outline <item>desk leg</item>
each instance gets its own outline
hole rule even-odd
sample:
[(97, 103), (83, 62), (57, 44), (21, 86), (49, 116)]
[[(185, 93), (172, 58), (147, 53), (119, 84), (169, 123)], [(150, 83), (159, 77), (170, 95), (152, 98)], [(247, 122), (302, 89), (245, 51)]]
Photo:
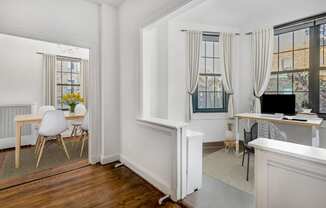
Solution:
[(18, 168), (20, 167), (20, 160), (21, 138), (21, 126), (20, 124), (16, 124), (16, 139), (15, 154), (15, 167)]
[(320, 139), (319, 132), (319, 128), (316, 128), (314, 125), (312, 128), (312, 146), (315, 147), (320, 147)]
[(236, 153), (239, 154), (239, 139), (240, 141), (239, 127), (240, 123), (239, 125), (239, 119), (237, 116), (235, 119), (235, 128), (236, 142)]

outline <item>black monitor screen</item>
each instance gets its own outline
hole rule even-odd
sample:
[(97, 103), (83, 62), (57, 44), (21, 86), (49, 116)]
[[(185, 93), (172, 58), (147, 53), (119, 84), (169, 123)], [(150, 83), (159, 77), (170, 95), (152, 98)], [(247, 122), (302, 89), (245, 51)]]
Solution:
[(291, 95), (273, 94), (264, 94), (261, 98), (261, 109), (262, 113), (271, 114), (278, 113), (282, 113), (288, 115), (294, 115), (295, 113), (295, 95)]

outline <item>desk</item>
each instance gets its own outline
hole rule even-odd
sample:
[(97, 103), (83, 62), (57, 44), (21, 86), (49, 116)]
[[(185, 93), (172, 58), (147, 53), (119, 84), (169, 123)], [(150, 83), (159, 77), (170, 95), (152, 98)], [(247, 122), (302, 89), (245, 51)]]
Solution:
[[(21, 144), (21, 129), (24, 125), (33, 124), (40, 124), (42, 119), (42, 116), (40, 115), (35, 115), (31, 114), (29, 115), (18, 115), (15, 117), (16, 129), (16, 136), (15, 155), (15, 167), (18, 168), (20, 167), (20, 162)], [(67, 115), (65, 112), (65, 118), (68, 120), (77, 120), (84, 119), (82, 118), (86, 115), (82, 114), (68, 113)]]
[(278, 116), (262, 114), (250, 113), (243, 113), (235, 115), (236, 123), (235, 129), (236, 137), (236, 150), (238, 154), (239, 152), (239, 146), (240, 134), (239, 130), (240, 120), (243, 119), (259, 121), (266, 121), (271, 122), (277, 124), (291, 125), (296, 126), (300, 126), (310, 128), (312, 129), (312, 146), (317, 147), (319, 147), (320, 143), (319, 130), (323, 121), (323, 119), (319, 118), (306, 119), (308, 120), (306, 121), (284, 120), (282, 117), (278, 117)]

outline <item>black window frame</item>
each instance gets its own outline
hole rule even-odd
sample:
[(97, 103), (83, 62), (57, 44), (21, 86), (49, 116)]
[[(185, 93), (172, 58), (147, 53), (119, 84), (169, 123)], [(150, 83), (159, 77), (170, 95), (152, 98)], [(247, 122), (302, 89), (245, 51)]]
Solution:
[[(309, 92), (308, 102), (312, 109), (312, 112), (318, 114), (321, 118), (326, 118), (326, 112), (320, 112), (320, 71), (326, 71), (326, 66), (321, 66), (320, 61), (320, 50), (322, 45), (320, 43), (320, 26), (326, 24), (326, 13), (321, 14), (299, 20), (294, 21), (280, 25), (274, 27), (275, 35), (276, 36), (287, 33), (292, 32), (306, 28), (309, 28), (309, 65), (307, 70), (309, 78), (308, 79), (308, 94)], [(266, 93), (273, 94), (280, 94), (278, 83), (277, 81), (277, 91), (266, 91)], [(305, 70), (294, 70), (294, 62), (292, 62), (292, 66), (293, 70), (290, 70), (289, 73), (293, 73), (299, 72)], [(272, 72), (272, 75), (286, 73), (288, 72)], [(292, 78), (292, 92), (294, 91), (293, 80)], [(279, 81), (279, 76), (277, 76), (277, 80)], [(278, 44), (278, 51), (280, 46)], [(278, 57), (278, 64), (280, 61)], [(292, 54), (292, 60), (294, 57)], [(278, 69), (281, 67), (278, 65)]]
[[(201, 54), (201, 59), (205, 59), (205, 73), (200, 73), (199, 76), (205, 76), (206, 78), (206, 91), (203, 91), (203, 93), (214, 93), (214, 105), (215, 103), (215, 93), (222, 93), (222, 104), (223, 104), (222, 108), (207, 108), (207, 94), (206, 97), (206, 108), (200, 108), (198, 105), (199, 94), (198, 85), (195, 92), (192, 96), (192, 101), (193, 113), (224, 113), (228, 112), (227, 105), (228, 100), (228, 96), (224, 89), (223, 84), (222, 85), (222, 89), (223, 90), (219, 91), (215, 89), (215, 85), (216, 79), (221, 77), (222, 75), (223, 74), (213, 73), (206, 73), (206, 67), (207, 59), (219, 59), (220, 57), (215, 56), (215, 47), (213, 47), (213, 57), (210, 57), (206, 56), (206, 42), (219, 42), (219, 35), (215, 33), (204, 33), (203, 36), (203, 40), (201, 41), (205, 42), (205, 55)], [(208, 91), (207, 88), (207, 78), (209, 77), (214, 78), (214, 90), (212, 91)], [(215, 61), (213, 61), (213, 71), (215, 68)]]
[[(80, 84), (81, 79), (81, 59), (70, 57), (57, 56), (56, 60), (57, 64), (56, 71), (56, 80), (59, 73), (60, 75), (60, 79), (61, 79), (60, 83), (57, 83), (57, 80), (56, 83), (56, 91), (57, 93), (58, 86), (60, 86), (61, 90), (61, 96), (60, 96), (56, 93), (56, 103), (56, 108), (60, 110), (69, 110), (69, 108), (68, 107), (64, 107), (64, 103), (60, 102), (60, 107), (57, 102), (57, 101), (59, 97), (61, 102), (64, 94), (63, 89), (65, 87), (71, 87), (70, 93), (74, 93), (76, 91), (74, 90), (77, 86), (81, 91), (81, 82)], [(70, 78), (72, 81), (74, 73), (75, 74), (77, 74), (80, 76), (79, 80), (79, 84), (67, 83), (63, 83), (63, 74), (70, 74)], [(63, 62), (70, 62), (71, 66), (70, 71), (68, 72), (63, 70)], [(72, 71), (72, 67), (73, 63), (79, 63), (79, 72), (74, 72)]]

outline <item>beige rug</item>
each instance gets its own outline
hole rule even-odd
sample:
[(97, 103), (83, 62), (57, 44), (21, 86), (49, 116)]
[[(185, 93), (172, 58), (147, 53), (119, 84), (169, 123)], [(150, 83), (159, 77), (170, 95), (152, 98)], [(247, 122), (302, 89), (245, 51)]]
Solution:
[(242, 155), (237, 155), (234, 153), (225, 152), (223, 149), (218, 151), (210, 154), (204, 157), (203, 162), (203, 168), (204, 174), (213, 178), (217, 179), (238, 189), (245, 192), (253, 194), (254, 192), (254, 155), (251, 153), (250, 157), (249, 182), (246, 181), (246, 171), (247, 157), (245, 157), (245, 164), (243, 168), (241, 165), (242, 159)]
[(67, 159), (63, 149), (61, 145), (60, 146), (56, 143), (52, 142), (47, 142), (44, 148), (43, 156), (41, 160), (38, 168), (36, 168), (36, 156), (34, 153), (35, 147), (21, 148), (21, 167), (18, 169), (15, 168), (15, 151), (13, 150), (6, 152), (2, 167), (0, 169), (0, 179), (5, 179), (15, 177), (24, 176), (28, 174), (43, 170), (60, 166), (69, 163), (76, 161), (84, 160), (88, 158), (87, 150), (88, 148), (86, 144), (85, 149), (82, 159), (79, 155), (80, 155), (81, 144), (78, 140), (74, 139), (74, 140), (65, 139), (65, 143), (71, 159), (69, 160)]

